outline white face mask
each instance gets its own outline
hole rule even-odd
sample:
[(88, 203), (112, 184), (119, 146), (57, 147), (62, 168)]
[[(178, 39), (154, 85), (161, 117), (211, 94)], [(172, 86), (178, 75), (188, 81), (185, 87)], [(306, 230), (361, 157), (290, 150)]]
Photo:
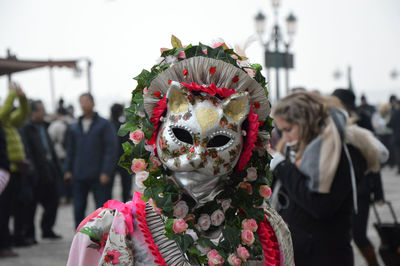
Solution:
[(167, 95), (168, 101), (168, 111), (157, 138), (157, 153), (162, 163), (175, 174), (171, 174), (177, 183), (191, 196), (199, 203), (205, 203), (216, 196), (219, 182), (228, 176), (239, 159), (243, 144), (243, 139), (241, 135), (243, 121), (247, 118), (250, 109), (247, 92), (237, 93), (225, 99), (221, 100), (214, 96), (203, 93), (192, 94), (177, 82), (172, 82)]
[(286, 145), (291, 148), (292, 148), (296, 146), (298, 142), (297, 140), (293, 140), (295, 141), (287, 142)]

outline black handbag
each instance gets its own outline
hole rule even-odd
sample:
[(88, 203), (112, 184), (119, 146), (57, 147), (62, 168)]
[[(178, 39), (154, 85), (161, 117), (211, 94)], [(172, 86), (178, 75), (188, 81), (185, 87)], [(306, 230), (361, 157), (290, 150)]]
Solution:
[(389, 208), (391, 214), (393, 218), (393, 222), (382, 222), (377, 210), (375, 204), (372, 204), (373, 210), (375, 214), (377, 222), (373, 224), (376, 229), (381, 240), (381, 243), (379, 249), (379, 253), (385, 265), (390, 266), (394, 265), (399, 266), (400, 264), (400, 224), (398, 223), (396, 215), (390, 202), (386, 201), (384, 202)]

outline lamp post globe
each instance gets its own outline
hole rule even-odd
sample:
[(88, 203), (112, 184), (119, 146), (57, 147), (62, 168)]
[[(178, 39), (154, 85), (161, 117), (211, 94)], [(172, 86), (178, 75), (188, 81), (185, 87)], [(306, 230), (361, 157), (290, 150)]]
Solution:
[(293, 13), (290, 13), (288, 17), (286, 18), (287, 30), (289, 36), (291, 37), (296, 33), (297, 27), (297, 20)]
[(259, 12), (255, 17), (255, 21), (256, 33), (261, 36), (262, 35), (263, 35), (265, 31), (265, 27), (266, 17), (260, 10)]

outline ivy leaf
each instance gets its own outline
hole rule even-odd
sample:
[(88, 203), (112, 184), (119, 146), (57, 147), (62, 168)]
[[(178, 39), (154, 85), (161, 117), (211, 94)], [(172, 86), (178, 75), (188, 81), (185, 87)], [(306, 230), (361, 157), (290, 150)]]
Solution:
[(118, 136), (124, 137), (122, 136), (124, 136), (128, 133), (136, 130), (137, 129), (137, 125), (132, 121), (129, 121), (122, 125), (118, 131)]
[(136, 120), (136, 115), (137, 111), (136, 104), (131, 104), (129, 107), (124, 109), (124, 111), (126, 118), (127, 121)]
[(129, 141), (127, 141), (123, 143), (122, 146), (125, 153), (127, 153), (131, 154), (133, 149), (132, 143)]
[(197, 256), (201, 256), (201, 252), (196, 248), (193, 246), (192, 245), (189, 249), (189, 253), (192, 255)]
[(173, 238), (178, 244), (181, 247), (182, 251), (182, 252), (186, 252), (189, 247), (190, 246), (194, 243), (193, 239), (190, 235), (186, 234), (175, 234), (173, 237)]
[(225, 53), (222, 46), (218, 46), (220, 47), (214, 48), (216, 49), (210, 48), (207, 49), (208, 53), (207, 52), (208, 57), (217, 59), (236, 65), (236, 61), (229, 55)]
[(173, 56), (177, 57), (181, 52), (185, 50), (185, 48), (181, 47), (183, 48), (180, 48), (176, 49), (176, 50), (173, 54)]
[(132, 153), (135, 159), (136, 158), (147, 158), (150, 153), (146, 150), (145, 150), (144, 146), (145, 142), (145, 138), (143, 138), (140, 142), (133, 147), (133, 149)]
[(155, 128), (149, 119), (147, 119), (147, 118), (143, 120), (143, 126), (146, 128), (150, 130), (154, 130)]
[(239, 246), (240, 242), (240, 232), (237, 228), (230, 226), (226, 226), (225, 229), (222, 230), (223, 238), (222, 243), (221, 241), (221, 246), (223, 246), (226, 251), (233, 250), (234, 250)]
[[(161, 208), (165, 212), (172, 212), (173, 210), (174, 205), (172, 199), (172, 195), (168, 194), (169, 195), (164, 195), (163, 197), (159, 197), (159, 192), (156, 196), (158, 197), (153, 197), (153, 201), (155, 199), (157, 207)], [(162, 189), (161, 190), (162, 192)]]
[(136, 103), (137, 104), (142, 104), (143, 102), (143, 94), (141, 93), (135, 93), (134, 97), (132, 98), (132, 102)]
[(200, 237), (197, 242), (201, 247), (206, 248), (204, 247), (209, 247), (213, 249), (217, 248), (218, 247), (209, 240), (209, 239), (202, 237)]
[[(162, 193), (162, 188), (160, 187), (147, 187), (144, 192), (143, 194), (145, 197), (152, 198), (153, 200), (157, 198), (160, 193)], [(158, 204), (157, 205), (158, 207)]]
[(170, 218), (168, 218), (165, 224), (165, 234), (167, 238), (168, 236), (169, 240), (170, 238), (171, 240), (174, 234), (173, 229), (173, 225), (174, 219)]
[(254, 218), (257, 222), (258, 223), (262, 222), (264, 218), (264, 212), (262, 208), (246, 207), (246, 209), (244, 211), (246, 212), (246, 216), (249, 218)]
[(147, 80), (151, 73), (148, 71), (144, 69), (143, 69), (141, 73), (138, 76), (134, 77), (134, 80), (137, 80), (138, 84), (138, 85), (135, 90), (135, 91), (139, 91), (141, 92), (147, 85)]
[(171, 43), (172, 47), (176, 48), (180, 48), (182, 47), (182, 43), (181, 42), (176, 36), (172, 35), (171, 38)]
[(197, 56), (206, 56), (206, 54), (205, 54), (200, 46), (193, 46), (190, 48), (185, 50), (186, 58), (189, 58)]
[(132, 162), (131, 155), (129, 152), (125, 152), (120, 158), (118, 164), (120, 166), (125, 169), (131, 174), (133, 174), (132, 170), (131, 169)]

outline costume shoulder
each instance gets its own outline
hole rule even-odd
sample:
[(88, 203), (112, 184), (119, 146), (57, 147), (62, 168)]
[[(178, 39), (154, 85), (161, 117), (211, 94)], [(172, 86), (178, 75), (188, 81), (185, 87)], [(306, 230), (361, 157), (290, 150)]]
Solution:
[(131, 237), (133, 230), (132, 206), (132, 202), (124, 203), (114, 200), (109, 200), (103, 207), (98, 209), (82, 221), (78, 228), (73, 240), (70, 251), (67, 265), (95, 265), (112, 264), (133, 265), (133, 251)]

